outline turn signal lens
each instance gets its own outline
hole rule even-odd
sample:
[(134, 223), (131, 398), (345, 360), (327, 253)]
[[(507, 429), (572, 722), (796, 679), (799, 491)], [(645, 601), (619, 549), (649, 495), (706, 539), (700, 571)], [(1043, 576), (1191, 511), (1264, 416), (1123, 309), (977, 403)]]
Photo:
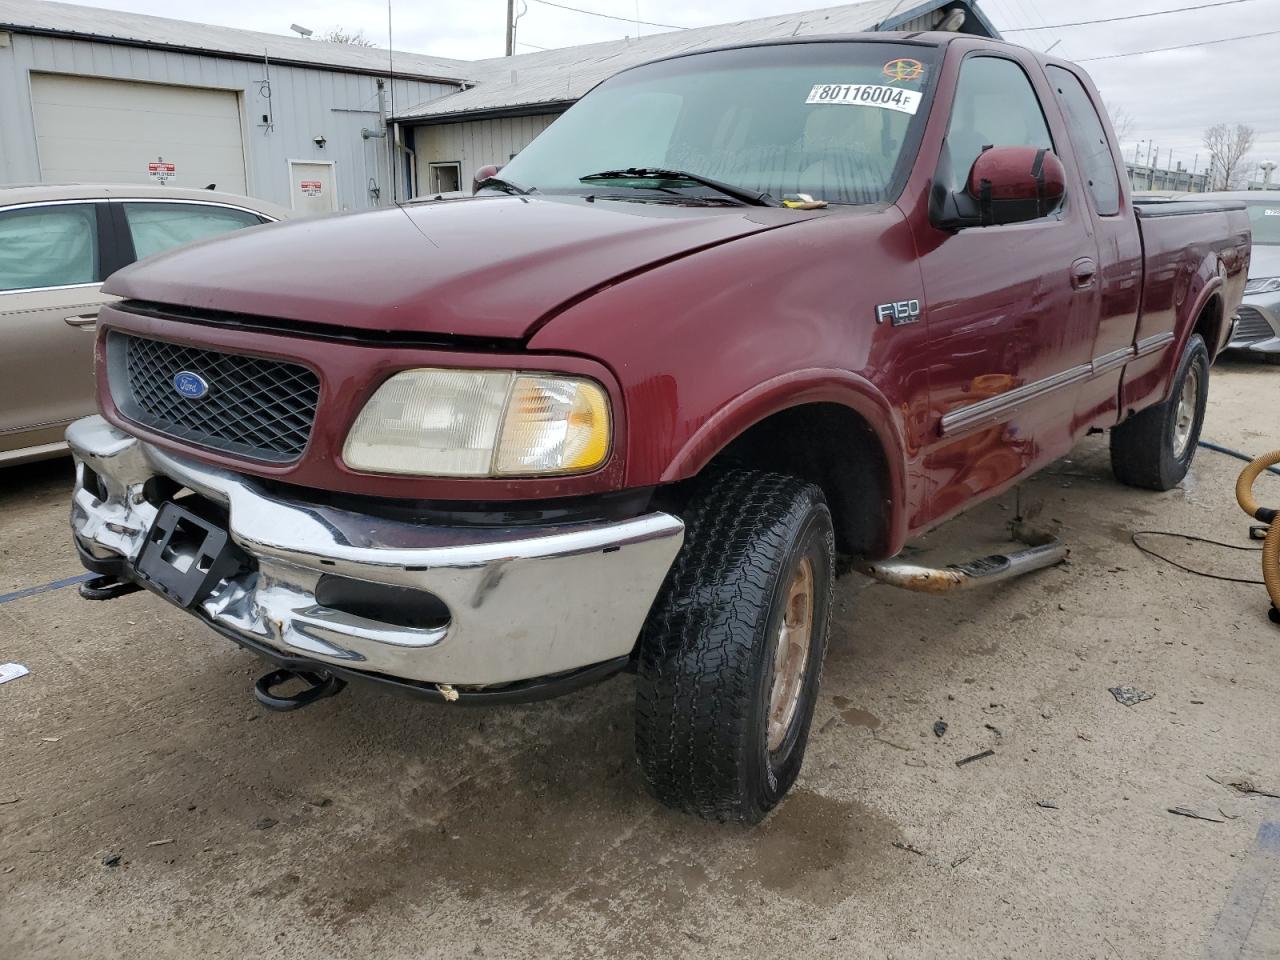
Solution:
[(477, 371), (424, 368), (396, 373), (375, 392), (357, 418), (344, 445), (343, 460), (354, 469), (372, 472), (428, 476), (482, 477), (489, 476), (531, 476), (585, 472), (602, 465), (610, 448), (610, 413), (607, 395), (596, 382), (579, 378), (494, 371)]
[(584, 472), (599, 466), (607, 456), (609, 445), (609, 404), (602, 389), (589, 381), (555, 377), (521, 376), (514, 381), (501, 433), (501, 439), (495, 463), (495, 473), (502, 475)]

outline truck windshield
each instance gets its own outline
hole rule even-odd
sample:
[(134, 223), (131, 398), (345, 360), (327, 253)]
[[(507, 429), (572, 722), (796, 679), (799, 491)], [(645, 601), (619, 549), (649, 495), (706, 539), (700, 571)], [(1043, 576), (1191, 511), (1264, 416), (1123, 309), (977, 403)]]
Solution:
[(652, 171), (681, 171), (778, 200), (801, 193), (830, 203), (871, 204), (894, 200), (912, 159), (929, 104), (936, 49), (919, 45), (854, 41), (780, 44), (691, 55), (627, 70), (601, 84), (563, 115), (501, 170), (502, 179), (546, 193), (576, 193), (656, 200), (683, 197), (726, 201), (726, 195), (688, 178), (662, 178)]
[(1256, 245), (1280, 245), (1280, 200), (1270, 202), (1260, 203), (1248, 202), (1248, 211), (1251, 222), (1252, 232), (1252, 242)]

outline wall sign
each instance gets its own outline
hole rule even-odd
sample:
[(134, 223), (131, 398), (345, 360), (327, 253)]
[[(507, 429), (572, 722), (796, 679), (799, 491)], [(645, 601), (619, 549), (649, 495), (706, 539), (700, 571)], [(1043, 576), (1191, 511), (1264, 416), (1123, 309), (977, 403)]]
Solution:
[(161, 157), (156, 160), (147, 164), (149, 177), (160, 182), (163, 185), (167, 180), (176, 176), (176, 164), (164, 161)]
[(303, 180), (299, 182), (302, 195), (309, 197), (319, 197), (322, 192), (322, 182), (317, 180)]

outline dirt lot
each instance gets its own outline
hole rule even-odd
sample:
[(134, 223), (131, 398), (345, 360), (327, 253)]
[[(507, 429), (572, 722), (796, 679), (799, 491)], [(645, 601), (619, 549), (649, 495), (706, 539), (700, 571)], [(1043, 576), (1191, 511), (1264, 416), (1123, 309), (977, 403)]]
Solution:
[[(1280, 793), (1279, 630), (1267, 623), (1264, 588), (1200, 579), (1139, 554), (1129, 540), (1135, 529), (1175, 530), (1242, 542), (1246, 523), (1230, 495), (1240, 464), (1203, 450), (1185, 487), (1163, 495), (1123, 489), (1110, 479), (1105, 438), (1097, 436), (1021, 490), (1022, 507), (1041, 506), (1040, 523), (1059, 523), (1074, 552), (1071, 563), (985, 593), (927, 599), (850, 578), (840, 581), (832, 641), (806, 766), (792, 798), (756, 830), (703, 824), (658, 808), (644, 793), (630, 754), (632, 680), (625, 676), (551, 704), (483, 710), (430, 706), (358, 690), (292, 715), (267, 714), (249, 697), (260, 663), (146, 593), (92, 605), (67, 587), (0, 603), (0, 658), (29, 665), (31, 675), (0, 687), (0, 955), (6, 958), (767, 956), (862, 957), (1262, 958), (1280, 956), (1280, 802), (1215, 784), (1245, 779)], [(0, 472), (0, 595), (78, 574), (65, 527), (69, 465), (60, 462)], [(1280, 445), (1280, 370), (1230, 362), (1216, 371), (1205, 438), (1256, 453)], [(999, 537), (1016, 506), (1012, 493), (948, 525), (924, 543), (932, 557), (958, 558)], [(1173, 541), (1156, 545), (1187, 562), (1237, 577), (1256, 577), (1257, 556)], [(1130, 683), (1156, 696), (1128, 708), (1107, 691)], [(1167, 808), (1186, 807), (1222, 822), (1176, 817)], [(991, 748), (996, 755), (959, 767), (954, 761)], [(1280, 501), (1280, 480), (1266, 479), (1268, 502)]]

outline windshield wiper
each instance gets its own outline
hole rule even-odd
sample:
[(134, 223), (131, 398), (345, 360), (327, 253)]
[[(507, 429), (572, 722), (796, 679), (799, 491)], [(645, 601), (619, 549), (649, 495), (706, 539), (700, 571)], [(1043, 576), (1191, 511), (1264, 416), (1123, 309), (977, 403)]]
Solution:
[(749, 205), (770, 206), (780, 206), (779, 202), (768, 193), (758, 192), (685, 171), (651, 167), (633, 167), (624, 169), (610, 170), (589, 174), (579, 178), (580, 182), (629, 179), (647, 179), (677, 181), (683, 181), (704, 186)]
[(476, 185), (478, 189), (489, 187), (514, 195), (529, 195), (536, 191), (537, 187), (526, 187), (495, 175), (486, 178)]

